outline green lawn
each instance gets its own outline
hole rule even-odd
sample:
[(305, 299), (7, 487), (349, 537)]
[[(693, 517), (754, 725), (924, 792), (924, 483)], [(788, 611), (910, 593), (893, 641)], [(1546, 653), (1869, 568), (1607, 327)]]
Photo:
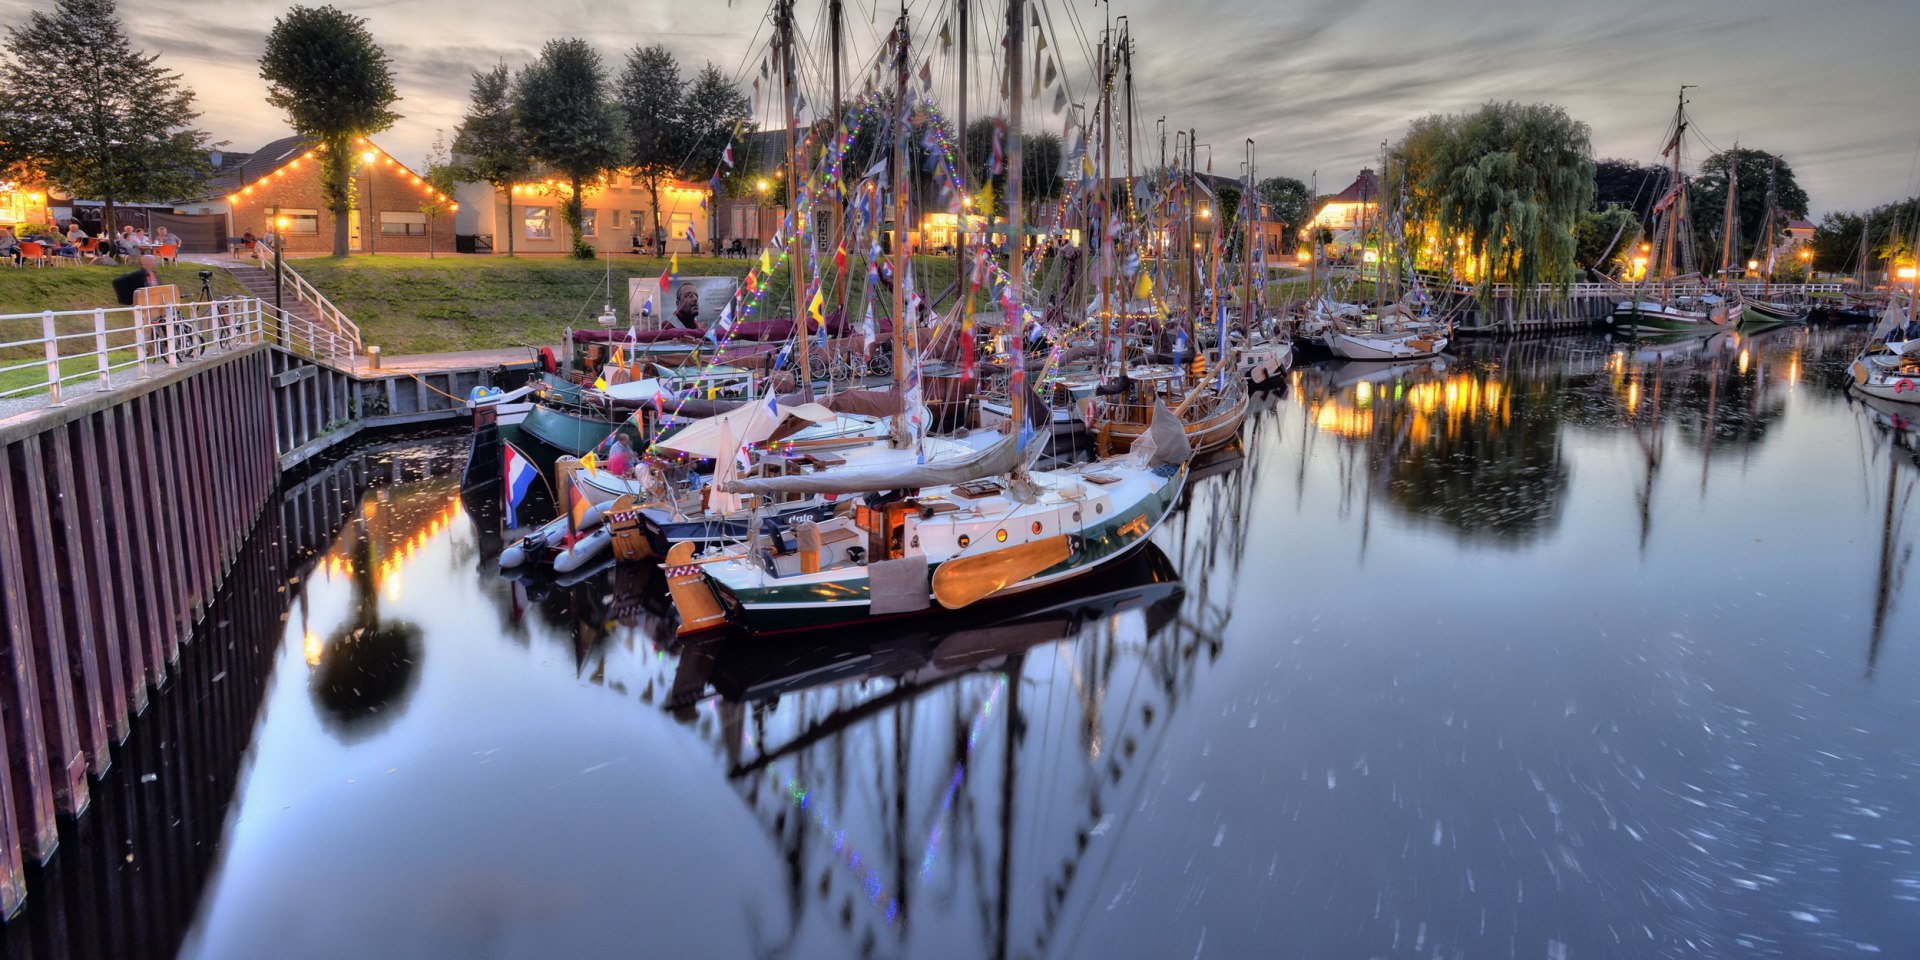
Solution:
[[(90, 265), (16, 268), (0, 261), (0, 315), (35, 313), (44, 310), (64, 311), (119, 306), (111, 285), (113, 277), (134, 269), (129, 266)], [(182, 263), (160, 267), (162, 278), (179, 286), (184, 300), (198, 299), (200, 264)], [(244, 295), (246, 291), (222, 270), (216, 269), (212, 287), (215, 296)], [(0, 342), (20, 339), (8, 330), (0, 332)]]
[[(579, 261), (565, 258), (492, 255), (435, 258), (360, 256), (345, 259), (315, 258), (288, 262), (360, 326), (364, 341), (391, 356), (557, 343), (564, 327), (591, 325), (609, 300), (623, 323), (627, 321), (627, 291), (629, 278), (656, 279), (668, 264), (664, 258), (617, 256), (611, 261), (612, 292), (609, 296), (607, 260)], [(753, 261), (684, 255), (678, 258), (679, 275), (743, 275)], [(952, 283), (955, 271), (952, 258), (914, 258), (921, 286), (936, 294)], [(787, 270), (781, 269), (759, 315), (788, 315), (791, 298)], [(861, 263), (849, 265), (856, 293), (865, 280)]]

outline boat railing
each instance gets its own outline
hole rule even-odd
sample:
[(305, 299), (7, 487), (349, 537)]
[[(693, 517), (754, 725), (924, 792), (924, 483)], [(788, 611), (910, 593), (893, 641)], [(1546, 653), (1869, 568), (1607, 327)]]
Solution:
[[(1841, 283), (1770, 283), (1744, 280), (1732, 284), (1672, 283), (1663, 286), (1653, 281), (1584, 281), (1558, 285), (1547, 283), (1524, 286), (1507, 283), (1491, 284), (1491, 293), (1494, 299), (1575, 299), (1621, 297), (1632, 295), (1634, 291), (1666, 290), (1668, 296), (1692, 296), (1729, 289), (1748, 295), (1767, 293), (1785, 296), (1816, 294), (1836, 294), (1842, 291)], [(1420, 271), (1415, 276), (1430, 289), (1465, 296), (1478, 296), (1481, 288), (1476, 283), (1427, 271)]]

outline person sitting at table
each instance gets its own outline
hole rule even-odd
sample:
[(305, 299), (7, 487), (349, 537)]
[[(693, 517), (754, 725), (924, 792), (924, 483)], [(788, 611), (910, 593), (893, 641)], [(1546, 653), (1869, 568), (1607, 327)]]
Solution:
[(174, 238), (164, 226), (156, 228), (152, 241), (152, 244), (157, 247), (170, 245), (176, 243), (176, 238)]
[(143, 228), (136, 227), (133, 236), (133, 242), (137, 247), (146, 248), (152, 248), (153, 242)]
[(118, 254), (129, 257), (137, 255), (134, 238), (134, 228), (130, 225), (123, 225), (114, 243), (115, 250)]
[(77, 244), (83, 241), (87, 238), (86, 232), (77, 221), (70, 221), (65, 234), (66, 239), (72, 243)]
[(0, 226), (0, 257), (18, 263), (20, 258), (19, 241), (11, 227), (5, 226)]

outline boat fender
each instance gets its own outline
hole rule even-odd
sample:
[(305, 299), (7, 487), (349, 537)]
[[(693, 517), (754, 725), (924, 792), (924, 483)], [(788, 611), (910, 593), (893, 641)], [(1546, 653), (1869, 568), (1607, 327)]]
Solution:
[(558, 366), (556, 358), (551, 348), (542, 346), (539, 352), (539, 356), (541, 367), (545, 373), (554, 374), (558, 373)]
[(483, 385), (476, 385), (469, 393), (469, 403), (477, 403), (489, 398), (502, 395), (504, 392), (496, 388)]
[(1908, 379), (1902, 379), (1895, 385), (1895, 393), (1911, 391), (1914, 388), (1913, 382)]

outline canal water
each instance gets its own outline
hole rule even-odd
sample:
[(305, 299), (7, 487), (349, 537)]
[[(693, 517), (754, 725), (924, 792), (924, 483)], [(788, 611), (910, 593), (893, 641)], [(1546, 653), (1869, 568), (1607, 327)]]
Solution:
[[(145, 720), (101, 800), (107, 823), (67, 842), (50, 881), (0, 935), (16, 956), (347, 957), (1721, 957), (1912, 956), (1920, 940), (1920, 597), (1906, 576), (1915, 541), (1916, 428), (1845, 395), (1845, 367), (1863, 331), (1787, 330), (1654, 349), (1582, 337), (1467, 346), (1443, 361), (1402, 366), (1308, 365), (1250, 416), (1242, 449), (1199, 465), (1187, 504), (1123, 570), (989, 621), (957, 615), (877, 633), (676, 644), (656, 573), (622, 568), (571, 585), (502, 578), (497, 515), (462, 505), (458, 440), (387, 445), (323, 488), (340, 512), (282, 505), (255, 549), (281, 552), (284, 589), (224, 598), (211, 621), (263, 622), (253, 708), (235, 713), (231, 748), (179, 743)], [(179, 817), (143, 815), (156, 795), (203, 776), (227, 784)]]

